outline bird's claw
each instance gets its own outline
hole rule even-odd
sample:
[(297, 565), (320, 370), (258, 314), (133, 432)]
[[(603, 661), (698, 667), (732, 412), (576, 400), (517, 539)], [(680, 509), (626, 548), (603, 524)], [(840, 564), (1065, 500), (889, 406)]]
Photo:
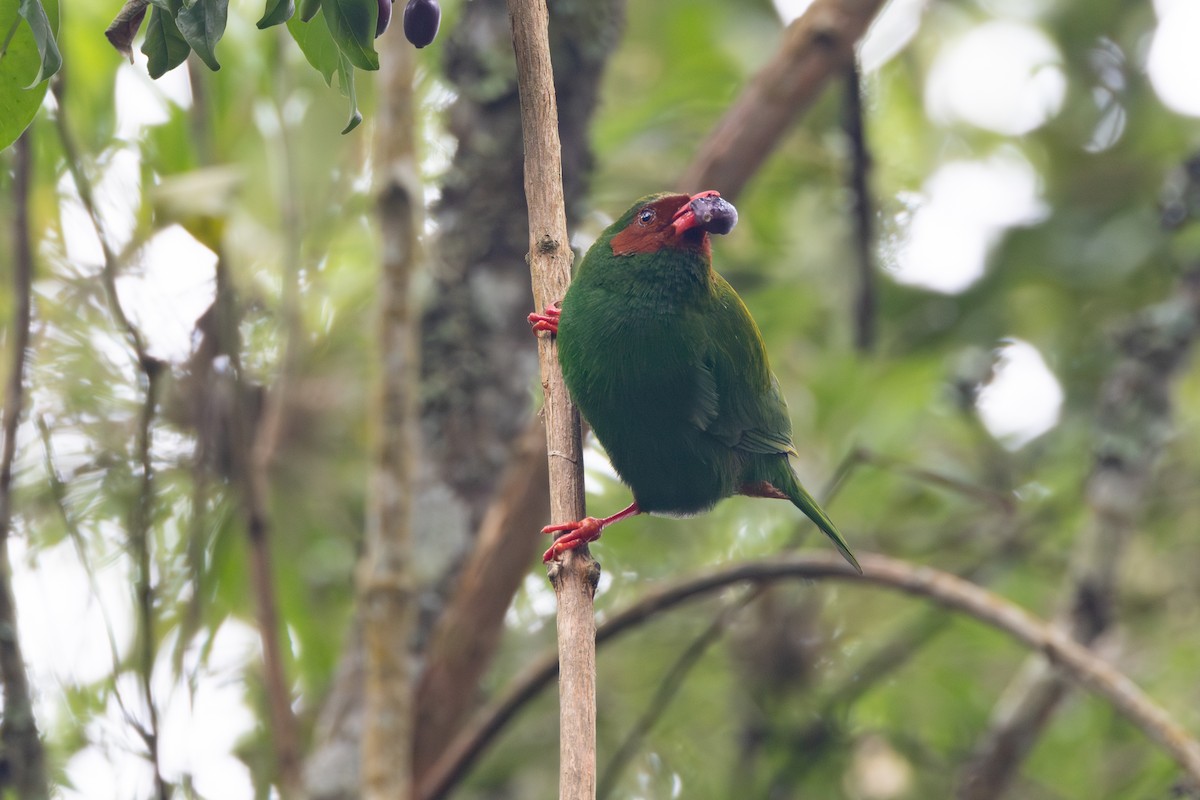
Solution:
[(535, 313), (530, 313), (527, 318), (535, 333), (537, 332), (544, 331), (554, 334), (558, 334), (558, 328), (561, 312), (558, 300), (548, 306), (543, 314)]
[(546, 534), (565, 532), (555, 540), (553, 544), (543, 555), (543, 562), (549, 562), (565, 551), (577, 548), (599, 539), (603, 528), (602, 521), (594, 517), (586, 517), (582, 520), (546, 526), (541, 531)]

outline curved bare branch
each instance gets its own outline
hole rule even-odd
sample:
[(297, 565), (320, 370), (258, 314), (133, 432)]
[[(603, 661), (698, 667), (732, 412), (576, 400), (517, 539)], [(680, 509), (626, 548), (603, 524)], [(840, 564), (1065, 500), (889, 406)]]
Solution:
[[(597, 628), (597, 646), (673, 607), (738, 583), (826, 579), (865, 583), (929, 599), (950, 610), (967, 615), (1002, 632), (1054, 662), (1067, 677), (1103, 698), (1165, 751), (1192, 777), (1200, 780), (1200, 743), (1176, 722), (1124, 674), (1070, 637), (1069, 633), (1034, 616), (1016, 604), (984, 588), (942, 570), (874, 554), (861, 554), (862, 577), (834, 553), (807, 553), (725, 566), (657, 587)], [(482, 710), (460, 734), (422, 783), (418, 795), (422, 800), (439, 800), (457, 783), (504, 725), (557, 674), (555, 655), (550, 652), (529, 665), (494, 703)]]

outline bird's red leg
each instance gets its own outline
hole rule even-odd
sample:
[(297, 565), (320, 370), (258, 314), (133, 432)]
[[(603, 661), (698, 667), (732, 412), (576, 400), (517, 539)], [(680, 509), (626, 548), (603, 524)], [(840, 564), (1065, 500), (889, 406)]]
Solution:
[(535, 332), (546, 331), (557, 335), (561, 313), (558, 300), (547, 307), (544, 314), (534, 313), (529, 314), (527, 318), (530, 324)]
[(599, 539), (604, 528), (622, 519), (642, 513), (637, 503), (634, 502), (620, 512), (605, 518), (586, 517), (582, 520), (547, 526), (542, 529), (543, 533), (551, 534), (563, 531), (563, 535), (555, 539), (554, 543), (543, 555), (543, 562), (549, 562), (561, 553)]

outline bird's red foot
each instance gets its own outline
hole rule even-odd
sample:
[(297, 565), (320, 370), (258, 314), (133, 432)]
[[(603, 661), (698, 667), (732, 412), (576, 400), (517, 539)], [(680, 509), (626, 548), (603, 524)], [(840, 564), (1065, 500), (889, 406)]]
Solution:
[(603, 529), (614, 522), (642, 513), (639, 505), (635, 502), (624, 509), (608, 517), (602, 518), (586, 517), (582, 520), (546, 526), (542, 529), (542, 533), (551, 534), (565, 531), (543, 555), (543, 562), (549, 562), (567, 550), (574, 549), (599, 539)]
[(529, 314), (527, 318), (530, 324), (535, 332), (546, 331), (552, 334), (557, 334), (561, 311), (558, 300), (547, 307), (544, 314), (534, 313)]
[(542, 529), (542, 533), (551, 534), (566, 530), (565, 534), (556, 538), (553, 544), (543, 555), (543, 562), (549, 562), (565, 551), (574, 549), (599, 539), (604, 526), (603, 521), (593, 517), (587, 517), (582, 520), (547, 526)]

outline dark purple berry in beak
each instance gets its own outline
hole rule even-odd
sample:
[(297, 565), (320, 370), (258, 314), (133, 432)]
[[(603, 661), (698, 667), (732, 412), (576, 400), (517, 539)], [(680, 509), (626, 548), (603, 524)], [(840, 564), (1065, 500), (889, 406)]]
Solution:
[(728, 234), (735, 226), (738, 220), (738, 215), (735, 207), (727, 201), (719, 196), (701, 196), (693, 199), (689, 205), (698, 222), (698, 226), (711, 234), (720, 235)]

